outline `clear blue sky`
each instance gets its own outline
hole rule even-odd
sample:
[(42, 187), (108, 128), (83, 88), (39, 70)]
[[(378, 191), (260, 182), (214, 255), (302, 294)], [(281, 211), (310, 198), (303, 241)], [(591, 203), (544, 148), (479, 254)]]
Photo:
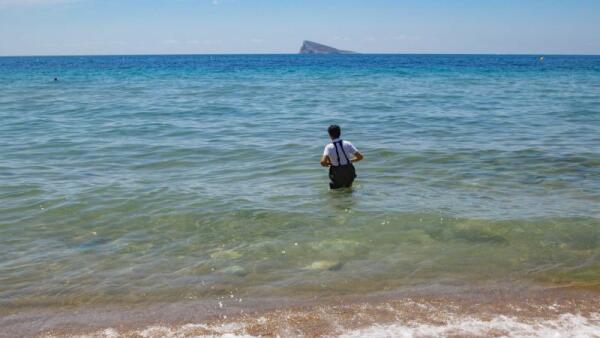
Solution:
[(369, 53), (469, 53), (600, 54), (600, 0), (319, 0), (0, 0), (0, 55), (97, 54), (254, 53), (296, 53), (302, 41), (308, 39), (346, 49)]

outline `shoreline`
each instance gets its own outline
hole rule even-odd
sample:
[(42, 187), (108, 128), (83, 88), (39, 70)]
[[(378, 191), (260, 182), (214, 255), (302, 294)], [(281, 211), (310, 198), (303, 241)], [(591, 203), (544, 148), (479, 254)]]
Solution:
[(420, 288), (409, 290), (399, 290), (341, 297), (324, 297), (310, 300), (297, 298), (240, 299), (233, 294), (213, 300), (147, 304), (113, 305), (22, 310), (6, 316), (0, 316), (1, 337), (157, 337), (210, 335), (257, 336), (342, 336), (383, 335), (401, 331), (422, 334), (449, 335), (456, 334), (503, 335), (518, 330), (534, 334), (538, 329), (558, 333), (562, 330), (588, 332), (591, 336), (600, 334), (600, 289), (584, 287), (547, 287), (536, 285), (515, 288), (509, 284), (470, 287)]

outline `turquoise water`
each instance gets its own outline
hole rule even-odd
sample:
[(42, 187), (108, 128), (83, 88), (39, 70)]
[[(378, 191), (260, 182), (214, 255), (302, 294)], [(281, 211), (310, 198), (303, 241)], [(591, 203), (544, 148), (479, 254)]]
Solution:
[[(534, 56), (351, 55), (341, 56), (247, 55), (243, 56), (149, 56), (0, 58), (0, 304), (4, 307), (201, 299), (231, 292), (256, 297), (263, 295), (338, 295), (428, 285), (437, 286), (506, 281), (555, 285), (600, 285), (600, 56), (546, 56), (544, 63)], [(353, 142), (366, 157), (357, 167), (358, 177), (353, 191), (328, 191), (327, 172), (317, 164), (327, 139), (326, 128), (331, 123), (341, 124), (345, 138)]]

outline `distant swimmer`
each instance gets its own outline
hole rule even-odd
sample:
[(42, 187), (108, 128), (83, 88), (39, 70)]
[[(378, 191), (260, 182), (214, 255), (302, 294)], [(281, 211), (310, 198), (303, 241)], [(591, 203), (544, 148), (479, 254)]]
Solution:
[(54, 79), (54, 82), (57, 82), (58, 80), (58, 79), (56, 76)]
[(324, 167), (329, 167), (330, 188), (334, 189), (351, 187), (356, 176), (356, 172), (352, 163), (360, 161), (365, 157), (356, 149), (352, 143), (341, 140), (341, 128), (337, 125), (331, 125), (327, 130), (332, 142), (325, 147), (320, 163)]

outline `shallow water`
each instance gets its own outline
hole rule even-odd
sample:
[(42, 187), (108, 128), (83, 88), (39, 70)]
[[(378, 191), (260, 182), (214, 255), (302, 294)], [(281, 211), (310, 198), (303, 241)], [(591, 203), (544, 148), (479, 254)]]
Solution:
[[(326, 56), (261, 55), (257, 56), (153, 56), (0, 58), (0, 303), (6, 312), (13, 308), (209, 299), (232, 292), (255, 297), (269, 295), (310, 297), (352, 294), (427, 285), (436, 286), (504, 282), (552, 285), (583, 285), (598, 289), (600, 270), (600, 57), (547, 56), (542, 64), (535, 56), (330, 55)], [(359, 177), (352, 191), (328, 191), (326, 171), (318, 166), (329, 123), (341, 123), (344, 133), (367, 157), (357, 167)]]

